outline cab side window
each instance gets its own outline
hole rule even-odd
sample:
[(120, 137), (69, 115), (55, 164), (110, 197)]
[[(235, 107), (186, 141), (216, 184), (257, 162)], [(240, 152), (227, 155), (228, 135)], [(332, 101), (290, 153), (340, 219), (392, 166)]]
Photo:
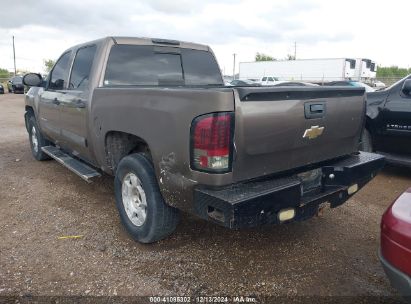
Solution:
[(73, 90), (83, 90), (88, 88), (89, 78), (90, 72), (93, 62), (94, 57), (96, 50), (96, 45), (88, 46), (82, 48), (78, 50), (74, 61), (70, 79), (68, 89)]
[(52, 71), (51, 74), (49, 86), (48, 88), (52, 90), (63, 90), (65, 87), (67, 81), (69, 69), (69, 66), (70, 52), (68, 52), (63, 54), (57, 62)]

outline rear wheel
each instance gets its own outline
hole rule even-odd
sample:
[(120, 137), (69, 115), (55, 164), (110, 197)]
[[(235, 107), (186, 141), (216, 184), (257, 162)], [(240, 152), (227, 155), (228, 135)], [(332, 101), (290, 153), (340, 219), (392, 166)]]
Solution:
[(370, 132), (366, 129), (364, 127), (364, 129), (361, 136), (359, 148), (361, 151), (368, 152), (373, 152), (373, 147), (372, 140)]
[(40, 161), (50, 159), (50, 157), (42, 151), (42, 147), (50, 145), (50, 142), (45, 139), (41, 133), (37, 125), (37, 123), (34, 116), (29, 117), (28, 126), (29, 138), (32, 154), (35, 159)]
[(164, 201), (159, 188), (152, 163), (142, 154), (138, 153), (124, 157), (120, 162), (117, 169), (115, 179), (115, 193), (116, 203), (122, 223), (130, 235), (137, 241), (143, 243), (151, 243), (162, 239), (170, 235), (175, 229), (179, 220), (179, 214), (178, 210), (167, 205)]

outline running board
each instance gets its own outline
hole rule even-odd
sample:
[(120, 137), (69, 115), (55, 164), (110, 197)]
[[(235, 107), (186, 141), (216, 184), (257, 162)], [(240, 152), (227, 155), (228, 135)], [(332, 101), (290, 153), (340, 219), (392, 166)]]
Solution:
[(79, 176), (84, 180), (91, 183), (93, 178), (102, 176), (99, 172), (87, 165), (81, 161), (72, 157), (64, 152), (58, 148), (53, 146), (46, 146), (42, 147), (42, 151), (73, 172)]

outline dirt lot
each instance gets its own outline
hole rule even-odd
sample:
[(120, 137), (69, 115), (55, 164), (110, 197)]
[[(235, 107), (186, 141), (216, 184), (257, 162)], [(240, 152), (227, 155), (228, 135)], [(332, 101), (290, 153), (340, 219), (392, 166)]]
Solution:
[[(91, 296), (208, 295), (298, 296), (302, 299), (307, 296), (322, 296), (323, 300), (352, 299), (361, 295), (364, 301), (398, 303), (397, 293), (390, 287), (377, 258), (379, 242), (379, 223), (382, 213), (393, 199), (411, 185), (411, 171), (395, 168), (387, 168), (345, 205), (305, 222), (252, 230), (232, 231), (183, 214), (178, 230), (169, 238), (154, 245), (140, 245), (131, 240), (121, 227), (114, 202), (112, 178), (104, 177), (90, 185), (54, 161), (39, 162), (32, 159), (23, 120), (24, 104), (23, 95), (0, 94), (0, 296), (20, 295), (31, 296), (87, 295)], [(79, 239), (57, 239), (67, 235), (85, 235)]]

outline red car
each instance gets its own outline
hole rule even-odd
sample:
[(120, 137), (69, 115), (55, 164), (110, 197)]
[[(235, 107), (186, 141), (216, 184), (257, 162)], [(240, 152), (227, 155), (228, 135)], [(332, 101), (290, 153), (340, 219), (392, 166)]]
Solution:
[(411, 304), (411, 188), (410, 188), (400, 196), (388, 209), (383, 216), (381, 224), (381, 246), (380, 259), (384, 269), (393, 286), (401, 292)]

